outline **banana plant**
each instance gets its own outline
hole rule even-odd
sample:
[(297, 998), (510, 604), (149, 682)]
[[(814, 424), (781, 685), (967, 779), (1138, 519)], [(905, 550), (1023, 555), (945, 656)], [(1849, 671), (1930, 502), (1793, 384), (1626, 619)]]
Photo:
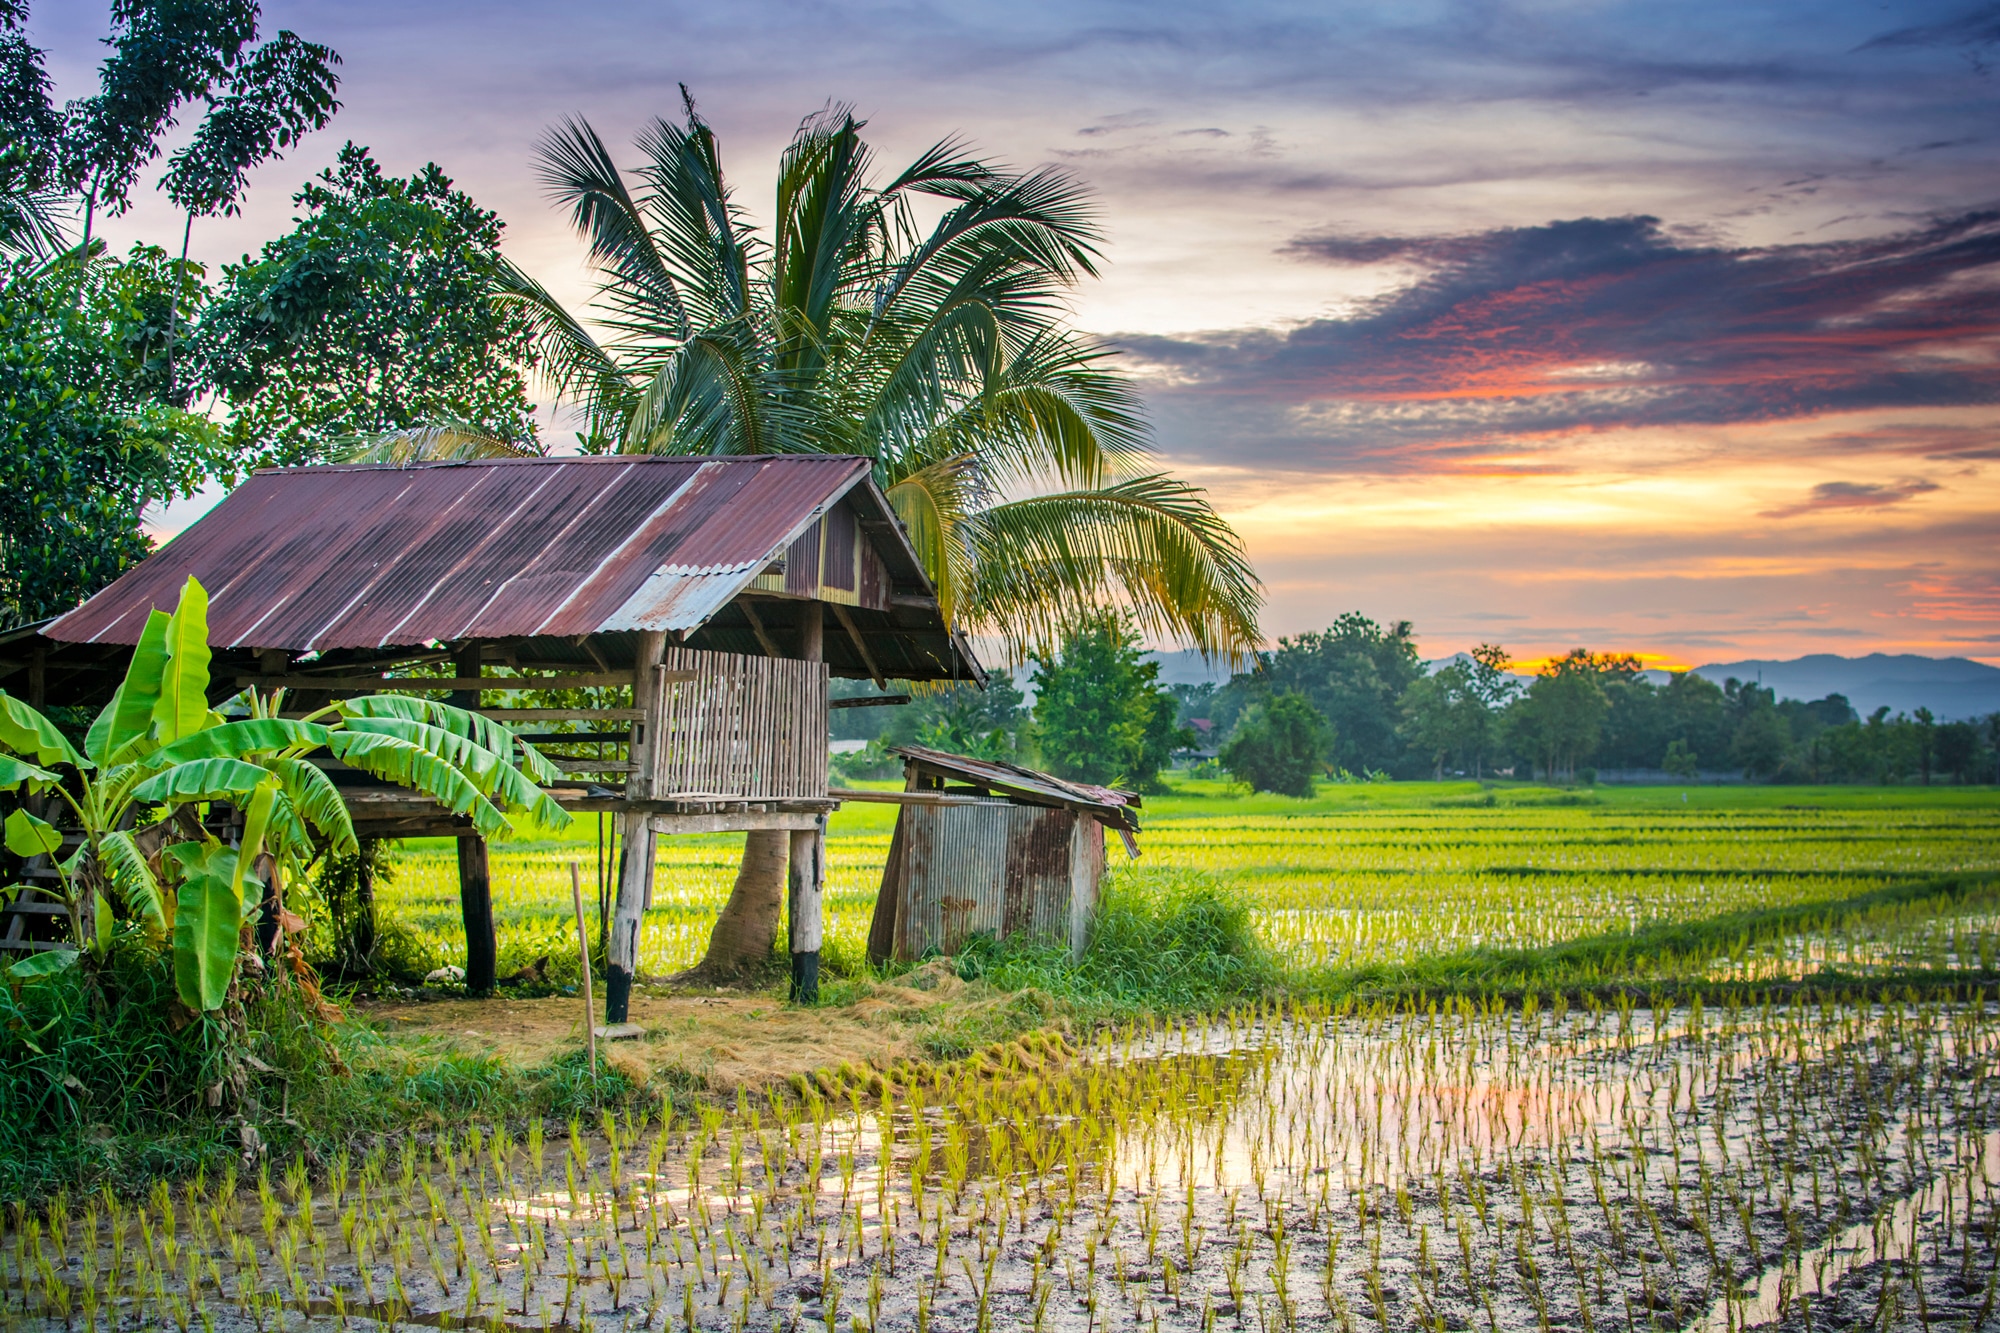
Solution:
[[(57, 793), (82, 839), (71, 855), (58, 856), (65, 839), (52, 824), (21, 808), (5, 821), (6, 846), (21, 857), (45, 853), (54, 864), (76, 947), (83, 956), (102, 958), (120, 921), (172, 951), (177, 994), (190, 1009), (207, 1012), (223, 1006), (236, 973), (242, 932), (263, 899), (260, 856), (281, 876), (297, 876), (324, 849), (352, 852), (357, 845), (350, 814), (339, 791), (309, 756), (324, 752), (355, 768), (427, 795), (493, 838), (509, 833), (508, 812), (524, 813), (538, 827), (559, 831), (571, 819), (537, 784), (558, 778), (555, 766), (509, 730), (473, 712), (412, 696), (376, 695), (338, 701), (302, 718), (281, 717), (282, 692), (239, 695), (249, 716), (227, 718), (211, 709), (206, 590), (190, 577), (173, 612), (151, 611), (121, 685), (90, 727), (81, 753), (37, 710), (0, 690), (0, 790)], [(205, 828), (204, 810), (224, 801), (243, 817), (237, 844), (229, 847)], [(85, 931), (86, 906), (95, 926)]]

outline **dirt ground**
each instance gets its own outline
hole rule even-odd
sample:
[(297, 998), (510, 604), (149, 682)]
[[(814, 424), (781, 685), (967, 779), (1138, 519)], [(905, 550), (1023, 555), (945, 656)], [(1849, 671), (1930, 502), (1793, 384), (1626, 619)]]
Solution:
[[(630, 1020), (644, 1030), (640, 1037), (599, 1042), (600, 1057), (640, 1081), (663, 1072), (696, 1081), (712, 1092), (755, 1091), (798, 1075), (847, 1063), (883, 1071), (900, 1060), (926, 1061), (921, 1038), (944, 1020), (997, 1001), (967, 995), (966, 985), (947, 969), (932, 966), (907, 975), (896, 984), (875, 984), (851, 1002), (808, 1009), (787, 1005), (773, 995), (727, 991), (636, 990), (630, 1003)], [(468, 1054), (496, 1056), (528, 1068), (583, 1044), (583, 1001), (575, 996), (524, 999), (500, 998), (357, 1002), (353, 1014), (388, 1037), (432, 1037)], [(595, 1021), (603, 1022), (600, 998)]]

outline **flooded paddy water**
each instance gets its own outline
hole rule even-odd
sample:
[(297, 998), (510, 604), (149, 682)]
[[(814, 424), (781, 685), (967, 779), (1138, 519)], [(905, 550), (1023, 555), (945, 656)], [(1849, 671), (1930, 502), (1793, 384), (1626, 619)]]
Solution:
[(1074, 1049), (1053, 1038), (1013, 1045), (958, 1067), (709, 1106), (620, 1111), (587, 1124), (461, 1129), (349, 1156), (158, 1188), (146, 1201), (90, 1200), (44, 1216), (9, 1216), (0, 1262), (0, 1323), (17, 1328), (229, 1330), (428, 1328), (902, 1331), (1236, 1329), (1433, 1330), (1997, 1327), (2000, 1008), (1984, 1003), (1798, 1001), (1759, 1006), (1647, 1008), (1267, 1008), (1194, 1025), (1126, 1026)]

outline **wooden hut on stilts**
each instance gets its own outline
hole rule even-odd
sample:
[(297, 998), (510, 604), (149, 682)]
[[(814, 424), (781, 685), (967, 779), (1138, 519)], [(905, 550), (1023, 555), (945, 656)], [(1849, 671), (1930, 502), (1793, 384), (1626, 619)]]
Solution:
[[(38, 703), (98, 705), (111, 694), (149, 610), (171, 607), (189, 575), (208, 588), (216, 703), (246, 686), (286, 690), (286, 712), (304, 712), (343, 696), (390, 691), (440, 692), (539, 741), (591, 741), (598, 755), (558, 761), (573, 781), (550, 791), (565, 809), (614, 815), (624, 843), (607, 940), (607, 1022), (624, 1022), (637, 967), (641, 919), (651, 901), (658, 834), (778, 829), (790, 833), (789, 916), (796, 985), (809, 996), (817, 981), (826, 814), (838, 805), (827, 784), (829, 678), (984, 681), (966, 641), (946, 620), (912, 547), (862, 458), (825, 456), (706, 458), (615, 456), (262, 470), (165, 547), (63, 618), (0, 638), (0, 686)], [(361, 836), (455, 836), (470, 990), (491, 989), (497, 965), (485, 842), (440, 805), (324, 760), (347, 797)], [(554, 707), (523, 692), (630, 690), (629, 701)]]

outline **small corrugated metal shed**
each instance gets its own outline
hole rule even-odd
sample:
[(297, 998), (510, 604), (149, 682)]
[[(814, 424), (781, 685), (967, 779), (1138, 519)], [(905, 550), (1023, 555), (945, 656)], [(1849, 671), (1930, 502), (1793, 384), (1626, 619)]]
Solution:
[(869, 953), (872, 962), (955, 953), (977, 934), (1001, 938), (1026, 933), (1065, 943), (1076, 958), (1087, 947), (1105, 864), (1104, 830), (1117, 830), (1129, 854), (1137, 857), (1137, 793), (1063, 780), (1028, 768), (908, 745), (891, 750), (905, 760), (906, 792), (893, 797), (901, 806), (870, 930)]

